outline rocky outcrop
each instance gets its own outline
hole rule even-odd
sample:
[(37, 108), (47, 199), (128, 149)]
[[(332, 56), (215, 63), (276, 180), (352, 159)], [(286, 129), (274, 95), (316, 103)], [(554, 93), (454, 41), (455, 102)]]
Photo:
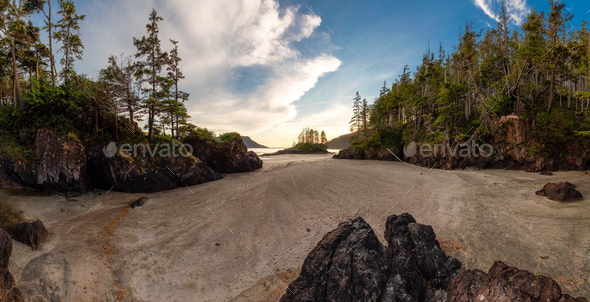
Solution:
[(581, 193), (575, 189), (576, 186), (568, 182), (558, 184), (554, 183), (547, 183), (543, 188), (543, 189), (536, 192), (536, 195), (542, 196), (546, 196), (548, 199), (561, 202), (571, 202), (583, 200), (583, 197)]
[(411, 215), (405, 214), (399, 216), (393, 215), (388, 218), (385, 235), (389, 245), (389, 249), (380, 243), (370, 226), (360, 217), (340, 224), (337, 229), (327, 234), (310, 253), (304, 262), (300, 276), (292, 283), (280, 301), (444, 301), (444, 292), (450, 281), (461, 269), (461, 263), (454, 258), (446, 256), (440, 247), (430, 226), (417, 224)]
[(535, 275), (523, 270), (507, 266), (501, 262), (494, 263), (488, 274), (478, 270), (464, 270), (460, 262), (453, 257), (446, 255), (439, 245), (432, 227), (417, 223), (410, 214), (388, 216), (386, 224), (385, 238), (389, 248), (380, 243), (370, 226), (361, 217), (340, 223), (338, 227), (326, 235), (308, 255), (304, 261), (300, 275), (289, 285), (280, 301), (373, 301), (396, 302), (469, 302), (473, 301), (574, 302), (588, 302), (583, 298), (575, 298), (562, 294), (559, 284), (549, 277)]
[[(522, 170), (530, 172), (569, 170), (582, 171), (590, 168), (590, 148), (581, 141), (571, 141), (566, 148), (550, 150), (545, 142), (536, 142), (531, 137), (531, 128), (530, 124), (516, 116), (507, 116), (499, 119), (497, 123), (498, 131), (486, 136), (478, 138), (474, 136), (469, 141), (461, 143), (453, 139), (447, 139), (438, 144), (430, 146), (425, 144), (417, 146), (417, 152), (411, 152), (407, 155), (398, 151), (392, 150), (401, 159), (412, 164), (424, 167), (449, 170), (454, 169), (463, 169), (467, 167), (474, 167), (480, 169), (501, 169)], [(384, 148), (371, 147), (364, 150), (357, 150), (352, 147), (341, 151), (335, 158), (344, 159), (358, 159), (397, 160)], [(404, 146), (399, 146), (400, 151)]]
[(15, 280), (13, 276), (8, 269), (9, 262), (12, 252), (12, 240), (9, 234), (5, 230), (0, 229), (0, 301), (5, 302), (23, 302), (24, 298), (20, 290), (16, 286)]
[(333, 158), (338, 159), (360, 159), (375, 160), (392, 161), (396, 160), (395, 156), (384, 148), (379, 149), (377, 148), (371, 148), (360, 150), (353, 147), (348, 147), (350, 148), (340, 150), (338, 154), (334, 155)]
[(262, 167), (263, 161), (253, 152), (248, 150), (240, 135), (236, 133), (233, 137), (223, 142), (219, 142), (212, 138), (204, 137), (195, 134), (188, 137), (183, 141), (192, 147), (192, 153), (195, 157), (200, 159), (203, 163), (219, 173), (230, 173), (251, 172)]
[(548, 302), (587, 302), (586, 298), (573, 298), (566, 294), (562, 294), (561, 289), (558, 283), (549, 277), (533, 274), (525, 270), (520, 270), (515, 267), (511, 267), (501, 262), (497, 261), (493, 265), (487, 274), (479, 270), (467, 270), (460, 273), (453, 279), (447, 289), (447, 302), (464, 302), (479, 301), (484, 302), (507, 301)]
[(273, 153), (266, 153), (262, 155), (265, 156), (282, 155), (289, 154), (332, 154), (328, 150), (320, 148), (315, 149), (311, 150), (303, 150), (292, 148), (289, 148), (281, 150)]
[(49, 233), (43, 224), (40, 220), (37, 220), (32, 223), (24, 222), (17, 226), (13, 233), (13, 238), (18, 241), (29, 246), (34, 250), (40, 247), (49, 237)]
[(393, 215), (388, 218), (386, 224), (385, 238), (391, 251), (396, 266), (402, 277), (410, 286), (413, 295), (417, 301), (432, 301), (436, 295), (436, 291), (445, 290), (454, 276), (461, 270), (461, 263), (453, 257), (448, 257), (441, 248), (436, 238), (436, 236), (431, 226), (418, 224), (410, 214), (403, 214), (399, 216)]
[(155, 192), (174, 189), (178, 187), (191, 186), (220, 179), (222, 175), (212, 170), (198, 159), (191, 156), (186, 157), (182, 155), (161, 157), (156, 154), (152, 157), (149, 153), (138, 152), (135, 157), (125, 153), (120, 149), (112, 156), (105, 156), (103, 146), (97, 145), (89, 148), (88, 155), (87, 170), (95, 187), (100, 189), (134, 193), (147, 192)]
[(147, 197), (142, 197), (136, 200), (132, 203), (130, 205), (131, 208), (134, 209), (138, 207), (142, 207), (143, 206), (147, 203), (148, 199)]

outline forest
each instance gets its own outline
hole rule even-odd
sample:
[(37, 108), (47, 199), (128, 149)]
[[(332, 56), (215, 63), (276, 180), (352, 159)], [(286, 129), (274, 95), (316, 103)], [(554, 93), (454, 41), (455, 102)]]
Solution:
[[(58, 0), (56, 9), (49, 0), (17, 0), (12, 1), (0, 1), (0, 29), (2, 36), (0, 51), (0, 151), (31, 155), (37, 129), (49, 128), (85, 140), (92, 138), (107, 141), (123, 139), (150, 141), (183, 137), (192, 131), (204, 131), (209, 137), (214, 134), (187, 122), (189, 116), (184, 103), (189, 99), (189, 94), (180, 90), (179, 84), (184, 78), (180, 65), (182, 60), (178, 51), (178, 41), (170, 39), (173, 48), (166, 51), (162, 49), (162, 42), (159, 31), (159, 24), (163, 20), (154, 9), (147, 19), (145, 36), (131, 39), (137, 51), (134, 55), (111, 55), (96, 78), (76, 72), (75, 63), (82, 59), (84, 48), (79, 29), (86, 16), (77, 14), (73, 0)], [(37, 14), (44, 18), (44, 24), (36, 25), (30, 21), (30, 17)], [(140, 121), (145, 121), (146, 134), (138, 127)], [(57, 21), (52, 10), (57, 10)]]
[(302, 150), (323, 149), (327, 149), (327, 142), (328, 142), (325, 131), (321, 131), (321, 133), (316, 130), (307, 127), (302, 129), (302, 130), (298, 137), (297, 141), (294, 141), (292, 145), (293, 149)]
[(499, 12), (499, 19), (495, 27), (482, 30), (469, 21), (461, 28), (458, 42), (448, 54), (441, 44), (437, 52), (427, 51), (413, 73), (406, 64), (401, 75), (389, 87), (386, 82), (371, 105), (358, 92), (354, 98), (351, 132), (357, 132), (350, 140), (356, 149), (400, 146), (411, 141), (430, 143), (482, 140), (497, 131), (502, 125), (497, 121), (504, 116), (515, 116), (531, 125), (531, 134), (533, 138), (544, 143), (547, 149), (555, 149), (572, 140), (586, 140), (590, 135), (590, 88), (588, 79), (590, 75), (590, 30), (585, 20), (579, 25), (572, 24), (573, 15), (567, 11), (564, 2), (549, 0), (550, 12), (532, 11), (522, 26), (514, 25), (504, 2)]

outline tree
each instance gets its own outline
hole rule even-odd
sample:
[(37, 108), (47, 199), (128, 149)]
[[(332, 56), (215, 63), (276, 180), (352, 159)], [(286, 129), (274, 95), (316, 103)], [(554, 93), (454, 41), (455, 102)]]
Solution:
[(322, 131), (321, 134), (321, 144), (327, 144), (328, 141), (326, 135), (325, 131)]
[(186, 114), (186, 110), (183, 103), (188, 100), (189, 94), (185, 92), (179, 90), (178, 84), (180, 80), (185, 78), (179, 66), (179, 62), (183, 60), (179, 57), (178, 48), (178, 41), (170, 39), (170, 42), (175, 46), (170, 53), (170, 61), (167, 68), (168, 72), (168, 79), (172, 84), (173, 88), (172, 89), (174, 103), (172, 104), (174, 109), (171, 109), (170, 119), (172, 135), (174, 138), (174, 131), (176, 131), (176, 136), (179, 136), (179, 121), (184, 118), (187, 118), (182, 114)]
[(144, 100), (144, 105), (148, 111), (148, 137), (150, 144), (153, 140), (154, 130), (154, 123), (159, 105), (159, 101), (166, 96), (169, 85), (168, 80), (164, 77), (160, 76), (161, 71), (167, 64), (169, 60), (167, 52), (162, 52), (161, 47), (161, 42), (158, 36), (159, 32), (158, 22), (164, 20), (157, 13), (154, 8), (149, 18), (149, 22), (146, 26), (147, 32), (147, 36), (143, 36), (141, 39), (133, 38), (133, 42), (137, 50), (135, 57), (144, 59), (141, 61), (137, 62), (139, 68), (136, 73), (136, 77), (149, 84), (150, 88), (143, 91), (150, 95), (148, 99)]
[(353, 116), (350, 122), (351, 126), (351, 132), (354, 132), (356, 128), (357, 133), (359, 130), (360, 132), (361, 113), (361, 101), (360, 103), (361, 98), (358, 91), (357, 90), (356, 95), (353, 99), (354, 100), (353, 107)]
[[(37, 13), (42, 12), (45, 17), (45, 25), (44, 29), (48, 31), (49, 52), (50, 64), (50, 71), (52, 84), (55, 88), (56, 82), (55, 78), (56, 70), (52, 44), (53, 37), (52, 30), (55, 25), (51, 21), (52, 13), (51, 4), (51, 0), (28, 0), (26, 7), (26, 10), (32, 13)], [(45, 6), (48, 6), (46, 11)]]
[(85, 19), (85, 15), (80, 16), (76, 14), (75, 6), (72, 0), (57, 0), (60, 7), (60, 9), (57, 13), (61, 15), (62, 19), (58, 21), (56, 26), (58, 30), (54, 34), (54, 38), (58, 41), (62, 43), (62, 47), (60, 49), (64, 54), (64, 56), (60, 62), (64, 67), (63, 75), (67, 79), (72, 71), (73, 64), (76, 59), (82, 59), (83, 51), (84, 47), (79, 34), (79, 22)]

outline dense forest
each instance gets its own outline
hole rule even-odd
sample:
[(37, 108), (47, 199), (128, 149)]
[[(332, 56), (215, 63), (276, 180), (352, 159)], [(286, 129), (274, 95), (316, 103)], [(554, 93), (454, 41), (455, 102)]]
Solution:
[(548, 150), (562, 148), (566, 142), (573, 140), (585, 140), (590, 134), (590, 81), (590, 29), (585, 21), (578, 25), (572, 24), (573, 15), (567, 12), (564, 2), (549, 0), (550, 12), (532, 11), (521, 27), (514, 25), (504, 3), (496, 27), (483, 30), (477, 29), (473, 22), (467, 22), (460, 32), (458, 44), (448, 54), (441, 44), (437, 53), (428, 50), (414, 73), (406, 66), (391, 87), (385, 84), (371, 105), (357, 93), (354, 99), (351, 131), (357, 133), (350, 141), (356, 149), (389, 146), (399, 146), (412, 141), (428, 143), (477, 141), (496, 131), (502, 126), (498, 121), (503, 116), (516, 116), (532, 125), (531, 135), (535, 139), (543, 142)]
[[(112, 55), (95, 79), (76, 72), (75, 63), (82, 59), (84, 48), (79, 29), (86, 16), (77, 14), (73, 0), (57, 0), (57, 20), (50, 0), (17, 0), (13, 1), (0, 1), (0, 30), (3, 36), (0, 47), (0, 151), (31, 155), (37, 129), (49, 128), (82, 139), (97, 138), (105, 141), (121, 139), (150, 141), (182, 137), (194, 130), (206, 131), (208, 136), (213, 134), (186, 122), (189, 116), (184, 104), (189, 99), (189, 94), (180, 90), (179, 86), (184, 76), (180, 67), (181, 61), (178, 50), (178, 41), (170, 39), (172, 49), (164, 52), (159, 31), (159, 23), (163, 20), (154, 9), (149, 16), (145, 36), (131, 40), (138, 51), (130, 56)], [(35, 25), (30, 20), (31, 15), (39, 15), (44, 18), (44, 25)], [(138, 122), (145, 121), (146, 134), (139, 128)], [(41, 37), (48, 43), (43, 44)]]
[(328, 142), (325, 131), (321, 131), (321, 133), (316, 130), (307, 127), (303, 128), (296, 141), (293, 141), (292, 148), (298, 150), (306, 150), (323, 149), (323, 150), (327, 149), (327, 144)]

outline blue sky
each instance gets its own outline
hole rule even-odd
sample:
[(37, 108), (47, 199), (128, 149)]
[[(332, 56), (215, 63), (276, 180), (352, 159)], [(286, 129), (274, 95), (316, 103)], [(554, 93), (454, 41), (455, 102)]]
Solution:
[[(430, 43), (431, 50), (437, 52), (441, 42), (446, 52), (451, 51), (466, 20), (472, 20), (482, 30), (496, 24), (494, 18), (498, 8), (498, 0), (418, 1), (373, 1), (227, 0), (163, 1), (141, 0), (104, 0), (100, 1), (76, 1), (79, 13), (88, 15), (81, 25), (81, 36), (86, 49), (83, 61), (76, 64), (77, 71), (95, 77), (106, 64), (109, 55), (135, 54), (131, 38), (144, 36), (148, 16), (153, 6), (164, 19), (160, 26), (164, 49), (171, 49), (168, 39), (178, 40), (186, 78), (180, 88), (192, 95), (186, 106), (191, 109), (192, 123), (218, 132), (236, 131), (268, 146), (289, 146), (303, 127), (325, 130), (329, 138), (348, 133), (352, 99), (357, 91), (371, 103), (385, 80), (390, 84), (408, 64), (413, 71)], [(533, 8), (548, 11), (547, 1), (507, 0), (517, 27)], [(588, 17), (590, 2), (580, 0), (565, 1), (568, 10), (576, 15), (575, 24)], [(41, 18), (36, 17), (32, 20), (39, 26)]]

